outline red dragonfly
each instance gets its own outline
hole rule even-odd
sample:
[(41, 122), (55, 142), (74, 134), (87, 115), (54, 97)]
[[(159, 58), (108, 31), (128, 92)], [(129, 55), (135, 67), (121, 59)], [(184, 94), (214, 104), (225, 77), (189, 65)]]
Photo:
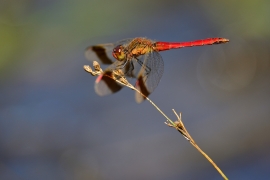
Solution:
[[(157, 86), (161, 78), (163, 73), (164, 65), (162, 58), (159, 52), (172, 49), (176, 49), (186, 47), (200, 46), (218, 44), (229, 42), (229, 40), (224, 38), (211, 38), (200, 40), (193, 41), (189, 42), (158, 42), (145, 38), (137, 37), (139, 38), (125, 39), (115, 43), (101, 44), (88, 47), (85, 52), (86, 58), (93, 61), (95, 60), (102, 64), (110, 65), (104, 72), (104, 74), (99, 76), (96, 80), (95, 85), (95, 90), (98, 95), (102, 96), (117, 92), (123, 87), (108, 76), (110, 76), (113, 70), (120, 69), (122, 70), (126, 77), (136, 78), (137, 80), (135, 84), (135, 87), (142, 92), (145, 96), (149, 96), (154, 90)], [(142, 102), (145, 98), (136, 92), (135, 98), (138, 103)]]

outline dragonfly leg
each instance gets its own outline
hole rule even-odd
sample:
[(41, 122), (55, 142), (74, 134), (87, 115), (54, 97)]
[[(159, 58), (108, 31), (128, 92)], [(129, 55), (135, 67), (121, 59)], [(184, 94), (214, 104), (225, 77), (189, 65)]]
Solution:
[(130, 67), (129, 72), (132, 77), (136, 77), (134, 70), (134, 68), (135, 70), (134, 65), (132, 61), (130, 63)]
[(128, 61), (127, 59), (124, 63), (118, 65), (117, 68), (122, 69), (125, 67)]
[(135, 58), (137, 61), (142, 67), (143, 68), (144, 68), (147, 75), (151, 72), (151, 68), (147, 67), (149, 66), (144, 65), (142, 61), (141, 61), (137, 58)]
[(134, 65), (132, 61), (131, 63), (131, 71), (135, 70), (134, 69)]

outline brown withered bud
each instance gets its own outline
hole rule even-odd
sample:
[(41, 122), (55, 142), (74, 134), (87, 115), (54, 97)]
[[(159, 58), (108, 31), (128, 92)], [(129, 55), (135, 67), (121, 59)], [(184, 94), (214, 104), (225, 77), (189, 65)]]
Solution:
[(93, 71), (92, 70), (90, 66), (88, 65), (84, 65), (84, 69), (87, 73), (88, 72), (92, 74)]
[(95, 70), (96, 71), (100, 71), (101, 69), (99, 63), (96, 61), (93, 62), (93, 66)]

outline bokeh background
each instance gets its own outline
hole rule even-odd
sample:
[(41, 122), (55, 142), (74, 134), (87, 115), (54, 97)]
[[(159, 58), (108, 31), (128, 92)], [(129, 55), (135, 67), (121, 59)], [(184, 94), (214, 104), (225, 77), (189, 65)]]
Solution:
[(130, 1), (118, 0), (111, 1), (99, 0), (0, 0), (0, 179), (44, 180), (135, 179), (163, 180), (168, 179), (222, 179), (213, 166), (175, 130), (164, 125), (165, 119), (147, 102), (136, 104), (133, 91), (126, 88), (111, 96), (100, 97), (94, 93), (94, 78), (83, 70), (83, 64), (93, 64), (85, 59), (84, 50), (87, 46), (101, 43), (114, 42), (125, 38), (142, 37), (163, 41), (187, 41), (212, 37), (224, 37), (230, 39), (229, 43), (221, 45), (187, 48), (162, 52), (165, 65), (164, 74), (158, 87), (150, 97), (170, 118), (176, 119), (171, 109), (182, 112), (183, 120), (190, 133), (199, 145), (217, 164), (230, 179), (270, 179), (270, 64), (269, 44), (270, 36), (270, 0), (213, 1), (135, 0)]

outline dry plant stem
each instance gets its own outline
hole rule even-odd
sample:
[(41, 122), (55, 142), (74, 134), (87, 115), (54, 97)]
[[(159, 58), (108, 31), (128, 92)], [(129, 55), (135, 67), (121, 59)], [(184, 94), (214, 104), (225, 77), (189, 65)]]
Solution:
[(163, 111), (151, 100), (143, 94), (137, 89), (135, 87), (131, 88), (136, 91), (146, 98), (161, 114), (165, 117), (167, 121), (168, 121), (172, 124), (175, 125), (173, 121), (169, 119)]
[(203, 152), (198, 145), (194, 142), (192, 142), (190, 141), (191, 144), (205, 157), (214, 167), (220, 174), (225, 180), (229, 180), (228, 179), (225, 175), (221, 170), (214, 162), (205, 152), (204, 154), (204, 150)]
[[(177, 117), (177, 121), (173, 122), (170, 118), (169, 119), (166, 115), (155, 103), (143, 94), (131, 84), (128, 82), (121, 70), (117, 70), (113, 71), (113, 76), (107, 76), (113, 79), (119, 83), (130, 88), (131, 89), (136, 91), (148, 100), (161, 114), (165, 117), (167, 122), (165, 122), (165, 124), (171, 127), (173, 127), (183, 135), (199, 152), (208, 160), (221, 175), (225, 180), (229, 180), (228, 179), (225, 175), (220, 169), (209, 156), (205, 153), (200, 148), (193, 139), (188, 132), (185, 127), (183, 123), (181, 117), (181, 112), (179, 116), (178, 115), (173, 108), (173, 111)], [(94, 76), (103, 74), (103, 72), (98, 63), (94, 61), (93, 65), (95, 70), (95, 71), (92, 70), (90, 66), (85, 65), (84, 67), (85, 71), (86, 71)]]
[[(225, 180), (229, 180), (228, 179), (225, 175), (221, 170), (207, 154), (198, 146), (194, 140), (190, 135), (186, 129), (182, 121), (181, 114), (181, 112), (179, 117), (177, 113), (176, 113), (174, 109), (173, 110), (173, 111), (175, 114), (177, 118), (177, 121), (174, 123), (178, 126), (176, 127), (175, 128), (185, 136), (185, 135), (188, 137), (186, 137), (195, 148), (208, 160), (221, 175)], [(172, 126), (167, 123), (165, 124), (169, 125), (171, 128)], [(184, 135), (183, 133), (184, 131)]]

